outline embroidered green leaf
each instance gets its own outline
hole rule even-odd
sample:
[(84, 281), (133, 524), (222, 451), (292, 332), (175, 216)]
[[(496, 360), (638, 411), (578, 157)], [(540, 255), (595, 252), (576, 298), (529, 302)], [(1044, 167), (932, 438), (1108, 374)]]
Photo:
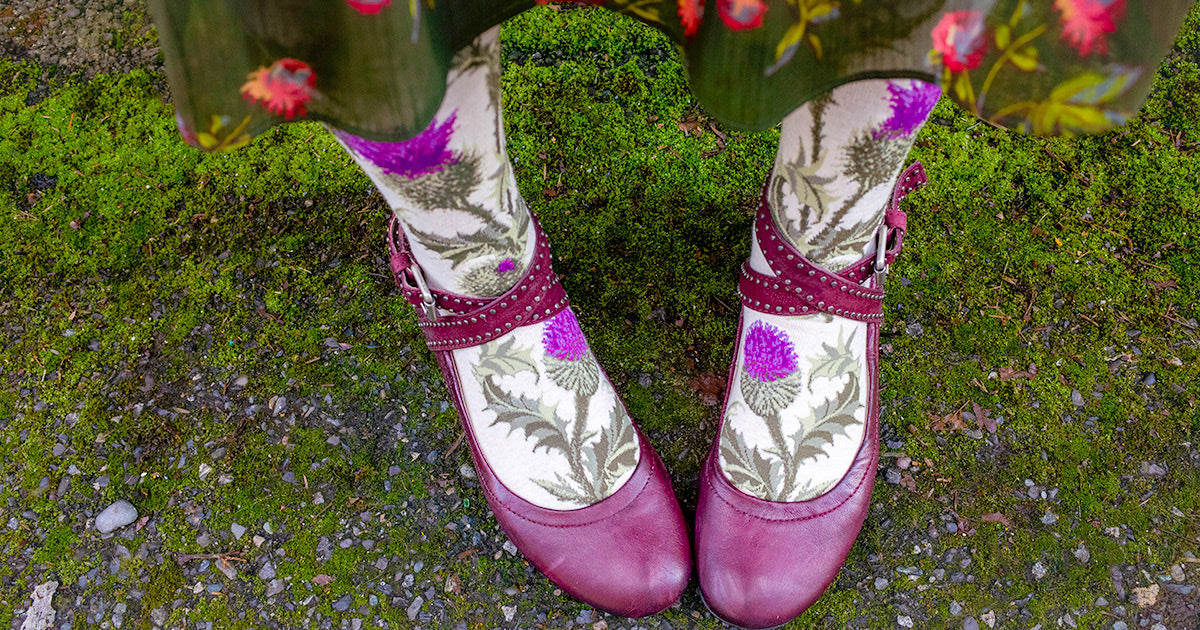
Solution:
[(853, 373), (844, 388), (833, 398), (814, 408), (810, 417), (818, 423), (807, 431), (802, 428), (790, 437), (795, 445), (792, 456), (796, 465), (819, 454), (824, 453), (824, 449), (831, 445), (837, 435), (848, 435), (847, 428), (861, 422), (854, 415), (861, 408), (859, 379), (857, 373)]
[(594, 503), (597, 499), (593, 498), (591, 494), (573, 485), (572, 480), (564, 478), (556, 472), (554, 480), (533, 479), (533, 482), (553, 496), (563, 501), (583, 505)]
[(507, 247), (503, 238), (486, 230), (474, 233), (460, 234), (453, 237), (444, 237), (430, 232), (426, 232), (409, 226), (406, 230), (409, 236), (422, 246), (438, 254), (441, 258), (451, 261), (452, 266), (456, 267), (479, 258), (490, 256), (511, 255), (512, 247)]
[(475, 377), (481, 381), (485, 380), (490, 376), (509, 376), (524, 372), (530, 372), (537, 373), (537, 366), (531, 356), (532, 348), (515, 348), (516, 341), (513, 336), (499, 344), (485, 344), (480, 354), (479, 362), (474, 368)]
[(732, 484), (739, 489), (752, 495), (774, 499), (777, 495), (782, 469), (781, 463), (777, 460), (768, 459), (761, 454), (757, 448), (749, 448), (741, 434), (734, 430), (726, 423), (722, 433), (721, 446), (721, 467), (728, 476)]
[(489, 410), (497, 414), (492, 424), (508, 424), (510, 434), (517, 431), (523, 432), (526, 438), (535, 439), (534, 451), (538, 448), (567, 452), (570, 447), (565, 432), (565, 424), (558, 417), (554, 408), (544, 404), (540, 401), (504, 392), (492, 379), (482, 379), (480, 383)]
[(851, 372), (856, 372), (857, 362), (851, 348), (856, 330), (851, 331), (850, 337), (843, 341), (843, 330), (839, 330), (839, 337), (834, 345), (822, 342), (824, 354), (812, 360), (808, 383), (811, 388), (814, 378), (840, 378)]
[(595, 444), (584, 448), (583, 456), (591, 474), (597, 481), (597, 490), (601, 496), (607, 495), (613, 484), (637, 464), (637, 443), (633, 425), (623, 407), (618, 402), (610, 412), (610, 421), (600, 433), (600, 437)]

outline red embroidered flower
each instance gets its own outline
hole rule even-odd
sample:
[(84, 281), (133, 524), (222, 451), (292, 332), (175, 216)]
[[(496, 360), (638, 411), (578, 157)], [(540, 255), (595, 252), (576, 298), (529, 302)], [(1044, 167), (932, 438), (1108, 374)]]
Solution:
[(762, 24), (763, 16), (767, 10), (767, 5), (761, 0), (718, 0), (718, 12), (723, 22), (733, 31), (759, 28)]
[(373, 15), (378, 13), (383, 9), (390, 5), (391, 0), (346, 0), (351, 7), (360, 13), (367, 15)]
[(684, 31), (685, 36), (690, 37), (694, 35), (698, 30), (703, 13), (704, 5), (703, 0), (678, 0), (678, 12)]
[(305, 104), (312, 99), (315, 86), (315, 74), (310, 66), (300, 61), (285, 57), (273, 63), (269, 68), (261, 67), (248, 75), (248, 81), (241, 87), (241, 93), (246, 101), (260, 104), (271, 113), (289, 118), (296, 116), (304, 116), (306, 112)]
[(931, 32), (934, 50), (942, 55), (942, 64), (952, 72), (960, 72), (978, 67), (987, 49), (987, 39), (984, 35), (984, 22), (982, 14), (978, 11), (956, 11), (945, 14)]
[(1062, 38), (1079, 51), (1080, 56), (1086, 57), (1094, 51), (1103, 54), (1107, 54), (1107, 43), (1104, 36), (1116, 32), (1116, 23), (1123, 18), (1126, 0), (1055, 0), (1055, 8), (1061, 12)]

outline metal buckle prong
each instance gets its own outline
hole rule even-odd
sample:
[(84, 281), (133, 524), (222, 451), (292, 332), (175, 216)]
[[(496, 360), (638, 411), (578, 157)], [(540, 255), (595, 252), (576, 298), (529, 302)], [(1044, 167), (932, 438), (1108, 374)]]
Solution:
[(888, 236), (890, 229), (885, 222), (878, 227), (875, 237), (876, 251), (875, 250), (874, 272), (878, 276), (877, 285), (882, 288), (887, 275), (888, 267), (886, 260)]
[(431, 321), (436, 321), (437, 317), (436, 303), (433, 295), (427, 284), (419, 266), (413, 261), (408, 270), (410, 271), (420, 293), (422, 300), (422, 306), (427, 318)]

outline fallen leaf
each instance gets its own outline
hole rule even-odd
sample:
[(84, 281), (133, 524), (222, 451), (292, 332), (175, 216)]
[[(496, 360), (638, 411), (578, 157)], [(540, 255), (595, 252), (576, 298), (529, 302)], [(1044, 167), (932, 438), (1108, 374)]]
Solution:
[(704, 134), (703, 125), (692, 115), (677, 123), (678, 128), (685, 134), (699, 138)]
[(1002, 367), (997, 370), (999, 377), (1002, 382), (1007, 382), (1016, 378), (1032, 378), (1036, 376), (1038, 366), (1031, 364), (1027, 370), (1017, 370), (1013, 368), (1006, 367)]
[(932, 421), (931, 430), (937, 432), (946, 432), (955, 431), (967, 428), (960, 411), (955, 412), (941, 416), (929, 414)]
[(901, 474), (900, 485), (904, 487), (912, 492), (916, 493), (917, 489), (915, 480), (912, 474), (907, 472)]
[(986, 429), (990, 433), (995, 434), (997, 430), (997, 425), (994, 419), (990, 418), (988, 410), (982, 408), (978, 403), (972, 402), (974, 414), (976, 418), (976, 422), (980, 430)]
[(719, 405), (723, 396), (725, 388), (725, 379), (718, 375), (713, 373), (706, 373), (690, 380), (689, 385), (699, 396), (703, 404), (710, 406), (715, 406)]
[(458, 577), (454, 575), (450, 575), (447, 579), (445, 583), (444, 589), (446, 593), (460, 594), (461, 590)]
[(462, 560), (467, 558), (477, 553), (478, 549), (472, 548), (459, 553), (456, 557), (457, 560)]
[(333, 578), (325, 574), (317, 574), (312, 578), (312, 582), (320, 586), (326, 586), (333, 581)]
[(1178, 284), (1172, 280), (1169, 280), (1160, 282), (1151, 281), (1147, 281), (1154, 289), (1160, 291), (1166, 289), (1177, 288)]
[(1133, 601), (1137, 606), (1142, 607), (1154, 606), (1158, 600), (1160, 588), (1158, 584), (1151, 584), (1150, 586), (1144, 587), (1137, 587), (1132, 589), (1132, 595)]
[(980, 520), (984, 522), (996, 522), (1001, 523), (1006, 527), (1012, 527), (1010, 519), (1001, 513), (997, 512), (992, 512), (980, 515)]

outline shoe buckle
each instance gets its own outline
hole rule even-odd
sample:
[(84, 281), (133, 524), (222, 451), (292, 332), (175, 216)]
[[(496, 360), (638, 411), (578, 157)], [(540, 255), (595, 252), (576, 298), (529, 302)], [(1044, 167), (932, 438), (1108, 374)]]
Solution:
[(420, 267), (414, 261), (407, 270), (410, 271), (420, 293), (422, 301), (422, 308), (428, 320), (433, 321), (437, 321), (437, 312), (436, 303), (433, 295), (427, 284)]
[(885, 223), (880, 225), (876, 232), (875, 239), (876, 247), (874, 265), (874, 272), (877, 278), (877, 285), (881, 288), (886, 280), (889, 265), (886, 263), (888, 235), (890, 230), (888, 225)]

